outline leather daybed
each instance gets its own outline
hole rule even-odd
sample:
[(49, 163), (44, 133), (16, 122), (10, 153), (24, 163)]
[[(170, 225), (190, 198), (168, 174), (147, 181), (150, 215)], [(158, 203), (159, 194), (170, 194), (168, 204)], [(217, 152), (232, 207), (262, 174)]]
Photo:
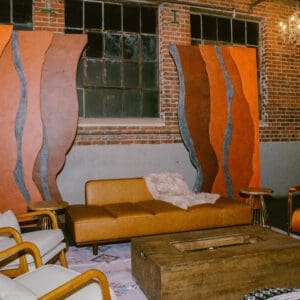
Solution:
[(66, 211), (66, 225), (71, 234), (76, 245), (92, 244), (94, 253), (97, 254), (98, 244), (119, 240), (128, 240), (133, 237), (212, 228), (247, 224), (251, 224), (252, 218), (251, 209), (247, 204), (238, 202), (234, 200), (220, 197), (214, 204), (205, 204), (197, 205), (185, 210), (166, 202), (153, 199), (149, 191), (143, 178), (129, 178), (127, 179), (91, 180), (86, 183), (85, 188), (86, 205), (70, 205)]

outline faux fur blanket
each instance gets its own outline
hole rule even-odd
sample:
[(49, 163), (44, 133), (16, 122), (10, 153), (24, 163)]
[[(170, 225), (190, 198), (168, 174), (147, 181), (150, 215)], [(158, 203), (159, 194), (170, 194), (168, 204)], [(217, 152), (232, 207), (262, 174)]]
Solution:
[(183, 209), (187, 209), (194, 205), (209, 203), (213, 204), (221, 196), (217, 194), (207, 193), (195, 193), (191, 191), (184, 180), (183, 176), (178, 173), (174, 173), (164, 172), (162, 173), (152, 173), (144, 176), (147, 186), (151, 194), (154, 199), (168, 202)]

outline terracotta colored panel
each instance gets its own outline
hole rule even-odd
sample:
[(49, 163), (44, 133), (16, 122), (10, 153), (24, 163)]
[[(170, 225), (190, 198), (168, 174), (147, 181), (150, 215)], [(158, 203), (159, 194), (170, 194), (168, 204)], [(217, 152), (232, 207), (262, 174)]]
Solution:
[(43, 125), (41, 120), (40, 101), (40, 90), (41, 72), (45, 57), (45, 54), (52, 40), (53, 33), (49, 32), (35, 31), (30, 32), (26, 31), (19, 31), (19, 44), (22, 64), (26, 76), (27, 98), (27, 105), (25, 113), (25, 120), (24, 129), (22, 137), (22, 157), (24, 181), (31, 201), (41, 201), (42, 197), (33, 180), (32, 177), (35, 161), (41, 148), (43, 139)]
[(250, 111), (249, 105), (244, 95), (242, 86), (241, 75), (231, 55), (230, 47), (221, 47), (221, 51), (225, 66), (234, 87), (234, 92), (232, 100), (231, 109), (232, 131), (228, 156), (228, 165), (233, 185), (233, 196), (237, 199), (239, 196), (239, 189), (242, 187), (248, 186), (253, 173), (252, 164), (252, 158), (254, 151), (254, 127)]
[(227, 191), (223, 168), (222, 169), (223, 154), (224, 134), (226, 127), (227, 117), (226, 85), (222, 69), (217, 57), (215, 47), (211, 45), (201, 45), (199, 48), (206, 65), (206, 68), (208, 75), (210, 87), (210, 97), (211, 101), (210, 106), (210, 120), (209, 133), (211, 145), (214, 149), (219, 166), (217, 175), (213, 184), (211, 192), (218, 193), (223, 196), (227, 196)]
[(213, 149), (210, 143), (209, 130), (210, 116), (211, 118), (210, 107), (210, 91), (208, 77), (204, 60), (202, 59), (198, 46), (178, 46), (185, 83), (185, 114), (188, 127), (194, 146), (197, 158), (201, 166), (203, 177), (201, 191), (210, 192), (218, 170), (217, 160)]
[(249, 186), (255, 187), (260, 185), (260, 169), (259, 130), (259, 121), (258, 98), (257, 76), (256, 53), (256, 49), (250, 48), (231, 47), (230, 49), (231, 55), (235, 63), (241, 78), (242, 84), (243, 92), (248, 103), (250, 111), (250, 117), (249, 122), (252, 122), (254, 127), (254, 147), (252, 159), (252, 167), (253, 173), (249, 183)]
[(21, 92), (20, 91), (20, 80), (15, 68), (13, 54), (12, 44), (10, 41), (5, 48), (0, 59), (0, 80), (1, 84), (0, 97), (1, 106), (0, 113), (1, 124), (0, 129), (0, 134), (2, 141), (0, 144), (0, 167), (1, 171), (0, 180), (0, 211), (4, 211), (8, 209), (13, 209), (16, 213), (26, 211), (26, 202), (15, 181), (14, 173), (17, 157), (17, 148), (15, 134), (16, 116), (19, 106)]
[(65, 163), (66, 154), (73, 142), (77, 128), (78, 118), (78, 104), (76, 88), (76, 74), (78, 61), (87, 39), (85, 35), (73, 35), (55, 34), (53, 38), (52, 43), (46, 55), (45, 63), (42, 70), (41, 91), (41, 105), (42, 119), (44, 126), (44, 140), (38, 161), (35, 167), (35, 175), (36, 177), (37, 167), (40, 174), (40, 178), (34, 177), (35, 181), (43, 192), (43, 196), (45, 200), (54, 199), (60, 200), (61, 196), (56, 183), (56, 178)]
[(0, 57), (5, 47), (9, 41), (11, 37), (13, 28), (13, 26), (9, 25), (0, 25)]

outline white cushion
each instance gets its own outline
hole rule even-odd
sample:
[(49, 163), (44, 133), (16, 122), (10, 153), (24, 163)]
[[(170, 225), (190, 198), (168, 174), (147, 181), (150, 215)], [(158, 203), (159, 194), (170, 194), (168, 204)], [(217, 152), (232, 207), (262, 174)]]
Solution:
[[(51, 230), (41, 230), (32, 232), (24, 233), (22, 235), (22, 240), (34, 243), (39, 249), (44, 262), (48, 262), (48, 260), (52, 258), (63, 249), (65, 248), (65, 243), (62, 243), (64, 236), (61, 229), (55, 229)], [(8, 248), (16, 244), (15, 240), (12, 238), (8, 238), (0, 240), (0, 251)], [(4, 266), (0, 266), (0, 268), (7, 269), (15, 267), (20, 264), (18, 259), (12, 261)], [(33, 256), (31, 254), (27, 254), (26, 257), (29, 264), (34, 262)]]
[(21, 284), (2, 274), (0, 274), (0, 299), (5, 300), (36, 300), (37, 298), (35, 294), (29, 289), (28, 289)]
[[(9, 210), (2, 214), (0, 212), (0, 227), (11, 227), (15, 228), (18, 232), (20, 232), (20, 228), (19, 224), (15, 215), (12, 211), (13, 210)], [(8, 237), (5, 235), (0, 235), (0, 239), (4, 239)]]
[[(69, 269), (56, 265), (45, 265), (34, 271), (29, 272), (22, 275), (13, 280), (25, 286), (32, 291), (32, 293), (40, 297), (46, 293), (80, 274), (73, 270)], [(74, 293), (67, 298), (71, 300), (80, 300), (85, 299), (94, 300), (98, 300), (102, 299), (102, 294), (99, 285), (95, 283), (92, 283)], [(111, 290), (111, 295), (115, 297)]]

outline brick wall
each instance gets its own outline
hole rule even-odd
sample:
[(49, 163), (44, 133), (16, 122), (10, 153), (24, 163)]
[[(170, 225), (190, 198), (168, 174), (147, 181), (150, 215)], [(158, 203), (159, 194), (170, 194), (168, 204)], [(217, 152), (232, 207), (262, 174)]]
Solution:
[[(280, 20), (286, 20), (295, 9), (296, 5), (296, 0), (286, 1), (263, 1), (249, 12), (249, 1), (230, 0), (224, 1), (204, 0), (193, 2), (194, 6), (201, 4), (229, 9), (235, 8), (237, 13), (242, 13), (250, 16), (260, 21), (261, 27), (260, 52), (261, 62), (260, 66), (261, 80), (261, 93), (262, 122), (260, 129), (260, 140), (265, 142), (272, 141), (300, 141), (300, 46), (294, 47), (283, 45), (278, 34), (278, 24)], [(182, 142), (179, 131), (177, 113), (177, 105), (179, 93), (179, 84), (176, 70), (168, 49), (170, 43), (190, 44), (190, 26), (189, 21), (190, 5), (183, 5), (167, 3), (162, 3), (159, 7), (159, 37), (161, 108), (161, 118), (164, 122), (164, 126), (99, 126), (88, 126), (79, 125), (75, 143), (79, 145), (104, 144), (142, 144), (177, 143)], [(53, 30), (58, 32), (63, 31), (63, 0), (51, 1), (51, 7), (55, 10), (51, 15), (40, 11), (44, 6), (44, 0), (35, 1), (35, 29)], [(174, 10), (176, 10), (176, 17), (178, 24), (172, 22), (174, 18)]]

